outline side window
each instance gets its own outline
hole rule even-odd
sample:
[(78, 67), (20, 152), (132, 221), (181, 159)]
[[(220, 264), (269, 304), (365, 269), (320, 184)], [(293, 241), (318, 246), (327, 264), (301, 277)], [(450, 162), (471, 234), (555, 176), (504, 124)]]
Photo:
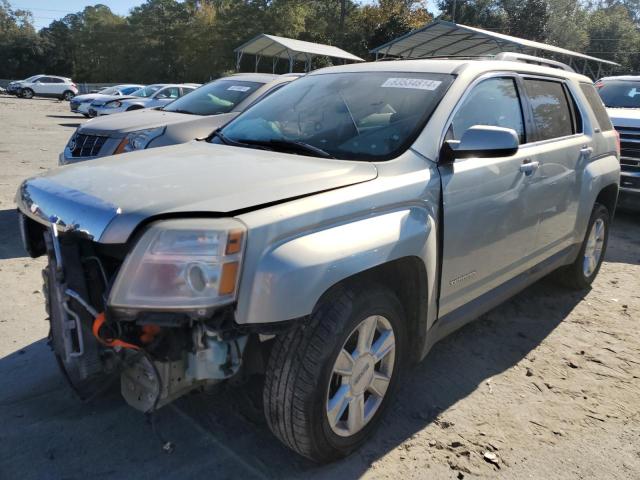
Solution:
[(196, 88), (186, 87), (182, 87), (182, 95), (185, 95), (193, 91)]
[(602, 131), (608, 131), (613, 130), (613, 127), (602, 100), (593, 85), (582, 83), (581, 82), (580, 87), (588, 102), (595, 116), (601, 130)]
[(515, 130), (521, 143), (526, 143), (524, 123), (521, 104), (515, 82), (513, 78), (492, 78), (483, 81), (474, 87), (456, 114), (447, 133), (447, 139), (459, 140), (467, 129), (476, 125), (498, 126)]
[(570, 107), (568, 101), (563, 84), (556, 81), (532, 79), (525, 79), (524, 81), (526, 92), (532, 106), (534, 121), (538, 134), (538, 140), (545, 140), (567, 136), (571, 135), (575, 133), (575, 129)]
[(160, 91), (156, 96), (156, 98), (161, 99), (174, 99), (179, 97), (180, 96), (178, 87), (169, 87)]
[(64, 83), (64, 80), (59, 78), (51, 77), (50, 79), (50, 83), (55, 83), (59, 84)]

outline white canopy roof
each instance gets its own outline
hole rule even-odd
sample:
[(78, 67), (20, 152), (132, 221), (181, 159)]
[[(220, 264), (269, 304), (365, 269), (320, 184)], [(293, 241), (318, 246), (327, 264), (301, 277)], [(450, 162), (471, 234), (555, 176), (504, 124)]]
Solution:
[(312, 57), (323, 56), (340, 59), (361, 62), (365, 61), (363, 59), (334, 46), (310, 42), (288, 38), (265, 34), (260, 34), (234, 50), (236, 54), (238, 67), (243, 54), (256, 55), (256, 68), (261, 57), (273, 57), (275, 62), (280, 59), (286, 59), (290, 61), (290, 70), (292, 70), (294, 61), (304, 61), (307, 70), (310, 69)]
[[(518, 52), (533, 55), (550, 57), (565, 61), (576, 69), (586, 71), (589, 62), (597, 62), (599, 71), (603, 66), (620, 66), (617, 63), (558, 47), (542, 43), (511, 36), (441, 20), (438, 20), (421, 28), (412, 31), (372, 50), (376, 55), (391, 56), (406, 58), (420, 58), (438, 56), (475, 56), (494, 55), (501, 52)], [(578, 59), (584, 61), (582, 68), (576, 68)]]

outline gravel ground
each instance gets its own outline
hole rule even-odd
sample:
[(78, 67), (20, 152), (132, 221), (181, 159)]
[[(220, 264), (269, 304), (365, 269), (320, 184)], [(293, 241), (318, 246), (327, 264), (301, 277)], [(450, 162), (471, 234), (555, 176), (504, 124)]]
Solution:
[(176, 444), (174, 454), (166, 454), (142, 415), (125, 405), (116, 391), (86, 406), (75, 400), (60, 375), (43, 338), (47, 335), (40, 272), (44, 261), (28, 259), (20, 246), (13, 197), (21, 179), (53, 168), (66, 141), (83, 118), (69, 113), (67, 103), (47, 100), (22, 100), (0, 95), (0, 290), (4, 292), (0, 306), (0, 479), (161, 478), (423, 478), (442, 479), (485, 478), (640, 479), (640, 250), (640, 217), (628, 214), (617, 214), (604, 266), (591, 292), (571, 293), (544, 280), (437, 345), (424, 362), (409, 373), (379, 433), (360, 451), (343, 461), (321, 468), (300, 459), (277, 442), (237, 388), (220, 388), (216, 395), (193, 394), (160, 411), (158, 421), (159, 433)]

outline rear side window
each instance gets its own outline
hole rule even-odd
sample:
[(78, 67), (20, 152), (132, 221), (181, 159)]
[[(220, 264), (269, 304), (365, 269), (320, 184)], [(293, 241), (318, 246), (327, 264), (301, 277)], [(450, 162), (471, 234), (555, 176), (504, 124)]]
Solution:
[(51, 77), (50, 79), (50, 83), (64, 83), (64, 80), (59, 78)]
[(533, 111), (534, 122), (536, 126), (538, 134), (538, 140), (545, 140), (567, 136), (574, 134), (575, 130), (571, 107), (570, 107), (563, 84), (555, 81), (532, 79), (524, 79), (525, 88)]
[(448, 139), (459, 140), (468, 128), (477, 125), (495, 126), (513, 129), (518, 135), (520, 143), (525, 143), (525, 134), (522, 110), (518, 92), (513, 78), (492, 78), (483, 81), (474, 87), (456, 114), (447, 134)]
[(580, 87), (594, 113), (597, 121), (602, 132), (603, 131), (608, 131), (613, 130), (613, 127), (607, 112), (601, 99), (594, 86), (581, 82)]

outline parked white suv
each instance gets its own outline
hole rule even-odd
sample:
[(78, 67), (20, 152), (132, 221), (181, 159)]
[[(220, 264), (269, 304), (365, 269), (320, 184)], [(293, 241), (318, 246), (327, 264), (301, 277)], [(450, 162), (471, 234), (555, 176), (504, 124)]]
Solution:
[(35, 96), (44, 97), (51, 97), (69, 101), (73, 97), (78, 94), (78, 89), (76, 84), (69, 78), (57, 76), (45, 75), (37, 75), (20, 82), (15, 91), (17, 96), (29, 99)]

